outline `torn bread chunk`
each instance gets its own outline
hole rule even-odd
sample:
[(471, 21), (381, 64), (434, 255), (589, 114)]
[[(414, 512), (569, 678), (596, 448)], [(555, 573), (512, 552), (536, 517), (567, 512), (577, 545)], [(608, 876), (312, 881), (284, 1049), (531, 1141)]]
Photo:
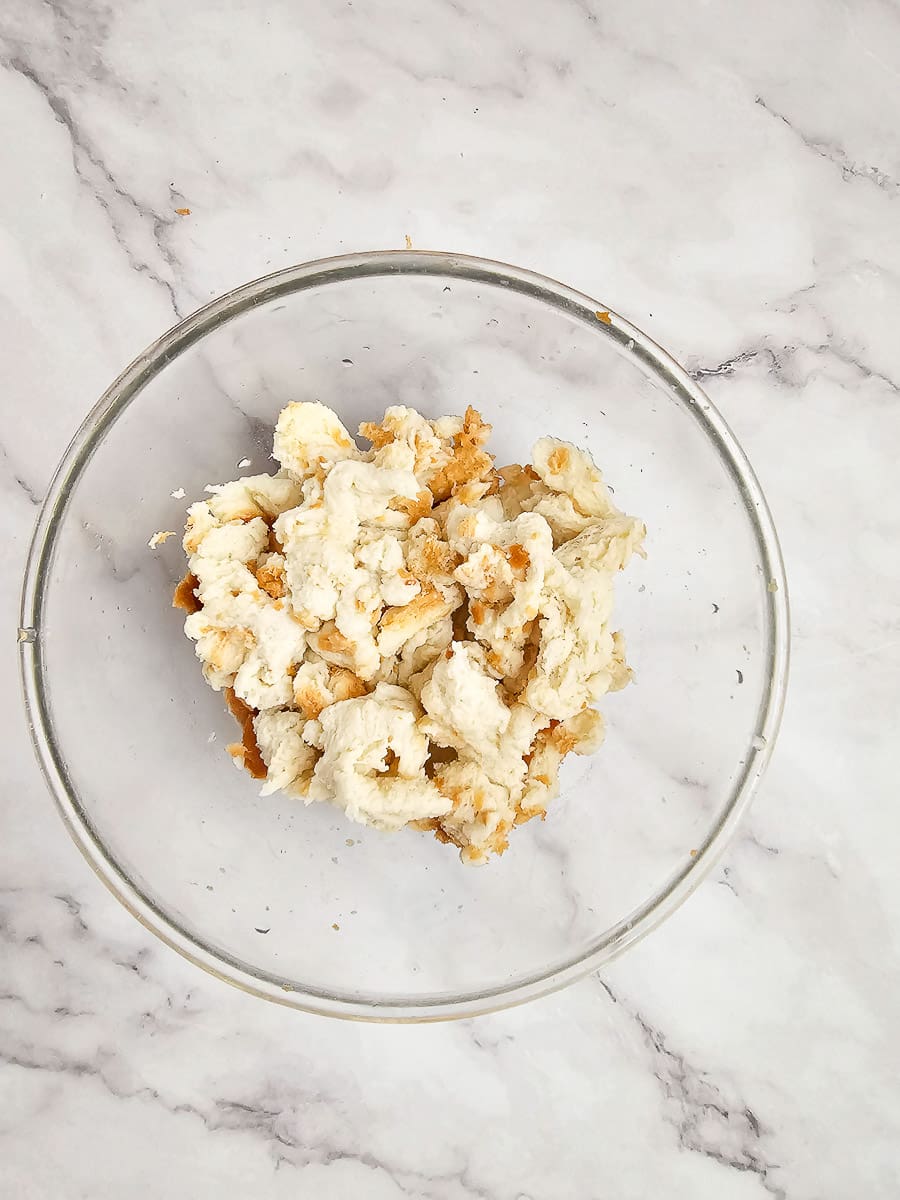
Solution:
[(417, 726), (418, 707), (412, 695), (400, 687), (379, 683), (369, 696), (339, 702), (324, 710), (320, 716), (314, 744), (321, 752), (309, 789), (310, 800), (327, 800), (342, 808), (351, 820), (389, 830), (398, 829), (412, 821), (425, 820), (444, 814), (451, 805), (424, 773), (428, 752), (428, 738)]
[(549, 725), (538, 732), (526, 757), (527, 767), (523, 788), (517, 802), (514, 820), (516, 824), (524, 823), (536, 816), (544, 817), (549, 803), (557, 794), (559, 789), (558, 772), (564, 758), (571, 752), (581, 755), (593, 754), (601, 747), (604, 736), (603, 717), (597, 709), (586, 709), (564, 722), (551, 721)]
[(373, 462), (380, 468), (399, 468), (414, 472), (423, 482), (435, 501), (440, 502), (450, 497), (458, 486), (492, 477), (494, 458), (483, 448), (491, 433), (491, 426), (483, 421), (480, 414), (470, 406), (463, 417), (443, 417), (431, 422), (414, 410), (399, 406), (387, 408), (381, 424), (367, 422), (360, 425), (359, 434), (373, 444)]
[(394, 496), (415, 498), (421, 488), (411, 471), (381, 470), (373, 464), (355, 461), (340, 461), (331, 466), (321, 488), (310, 491), (311, 499), (278, 517), (273, 528), (283, 548), (291, 606), (305, 628), (315, 628), (323, 622), (337, 619), (339, 629), (352, 639), (359, 626), (350, 619), (357, 598), (366, 603), (365, 589), (379, 585), (380, 568), (369, 566), (357, 557), (357, 549), (373, 529), (380, 530)]
[(321, 467), (344, 459), (361, 458), (360, 451), (335, 413), (319, 402), (295, 402), (287, 405), (280, 414), (274, 431), (273, 456), (294, 479), (301, 481)]
[(217, 690), (231, 687), (242, 702), (257, 710), (289, 703), (291, 695), (289, 668), (302, 660), (307, 645), (305, 632), (293, 619), (284, 601), (261, 587), (256, 574), (262, 562), (269, 562), (268, 539), (269, 529), (262, 517), (236, 518), (215, 515), (212, 504), (203, 501), (191, 507), (185, 539), (190, 573), (196, 581), (193, 591), (198, 607), (186, 618), (185, 631), (194, 641), (208, 683)]
[(463, 415), (429, 418), (409, 407), (391, 406), (379, 422), (364, 422), (358, 432), (372, 447), (363, 452), (334, 412), (316, 401), (285, 406), (275, 426), (274, 452), (280, 471), (207, 486), (205, 497), (189, 507), (183, 543), (189, 567), (173, 596), (210, 686), (223, 692), (241, 728), (241, 739), (227, 748), (236, 762), (262, 781), (262, 795), (278, 793), (338, 806), (349, 819), (389, 831), (410, 826), (456, 846), (464, 862), (480, 864), (505, 851), (514, 828), (548, 811), (565, 755), (594, 753), (602, 741), (603, 723), (594, 703), (630, 681), (622, 634), (612, 627), (613, 580), (643, 548), (644, 524), (620, 512), (589, 453), (549, 436), (535, 444), (532, 464), (496, 468), (487, 446), (492, 427), (470, 406)]
[(303, 739), (304, 719), (299, 712), (288, 710), (267, 710), (257, 714), (253, 722), (253, 729), (260, 755), (266, 766), (266, 779), (260, 794), (264, 796), (280, 791), (293, 795), (305, 797), (308, 793), (319, 753)]

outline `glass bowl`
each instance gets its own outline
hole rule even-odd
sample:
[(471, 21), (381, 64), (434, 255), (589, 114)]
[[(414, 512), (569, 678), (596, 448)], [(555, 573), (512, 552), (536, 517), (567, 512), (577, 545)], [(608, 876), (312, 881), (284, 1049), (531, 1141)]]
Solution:
[[(772, 521), (752, 470), (722, 418), (688, 375), (649, 338), (598, 302), (542, 276), (502, 264), (453, 254), (386, 252), (345, 256), (283, 270), (216, 299), (164, 335), (124, 371), (86, 418), (57, 471), (37, 524), (26, 571), (19, 638), (26, 703), (38, 758), (66, 825), (93, 868), (124, 905), (163, 941), (206, 970), (256, 995), (318, 1013), (379, 1020), (424, 1020), (475, 1014), (537, 997), (603, 965), (657, 925), (691, 893), (723, 848), (762, 775), (777, 731), (786, 681), (789, 635), (784, 570)], [(268, 471), (273, 421), (286, 401), (321, 399), (351, 428), (398, 402), (433, 416), (476, 406), (493, 425), (498, 463), (528, 461), (533, 441), (548, 433), (590, 448), (624, 510), (646, 520), (648, 556), (617, 579), (617, 625), (624, 630), (637, 681), (602, 703), (609, 731), (600, 753), (564, 764), (561, 793), (546, 817), (516, 829), (506, 855), (481, 868), (462, 866), (454, 850), (417, 831), (386, 834), (352, 824), (332, 806), (258, 795), (258, 784), (235, 768), (224, 748), (235, 734), (221, 696), (207, 688), (170, 596), (186, 567), (178, 537), (151, 552), (147, 541), (156, 530), (181, 530), (186, 504), (208, 484), (238, 477), (241, 459)]]

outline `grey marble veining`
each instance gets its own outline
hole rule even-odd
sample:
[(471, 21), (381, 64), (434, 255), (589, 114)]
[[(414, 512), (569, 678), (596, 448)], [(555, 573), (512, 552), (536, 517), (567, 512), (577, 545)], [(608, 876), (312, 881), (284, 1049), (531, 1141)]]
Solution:
[[(900, 1189), (898, 808), (896, 804), (900, 599), (897, 463), (900, 446), (900, 151), (896, 135), (900, 9), (876, 0), (735, 6), (719, 1), (610, 7), (588, 0), (478, 6), (434, 0), (373, 10), (361, 3), (102, 4), (95, 0), (7, 0), (0, 15), (0, 298), (3, 374), (0, 485), (8, 566), (0, 590), (7, 631), (2, 707), (5, 742), (0, 849), (0, 1195), (46, 1199), (244, 1196), (457, 1200), (583, 1200), (587, 1197), (894, 1197)], [(161, 331), (213, 295), (281, 265), (348, 250), (404, 245), (464, 251), (527, 265), (603, 298), (676, 354), (713, 397), (743, 442), (767, 492), (783, 540), (794, 609), (793, 679), (781, 741), (759, 798), (721, 865), (674, 919), (599, 977), (516, 1011), (440, 1027), (365, 1027), (302, 1016), (246, 997), (204, 976), (147, 935), (101, 888), (68, 840), (33, 764), (18, 695), (14, 641), (20, 573), (37, 506), (72, 430), (117, 372)]]

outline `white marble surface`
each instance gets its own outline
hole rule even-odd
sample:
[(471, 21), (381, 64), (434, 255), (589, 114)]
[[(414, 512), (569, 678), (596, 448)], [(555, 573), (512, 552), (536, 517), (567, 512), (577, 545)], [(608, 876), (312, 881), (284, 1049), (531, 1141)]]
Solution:
[[(601, 5), (597, 0), (349, 3), (6, 0), (0, 13), (0, 307), (3, 335), (2, 529), (6, 544), (0, 895), (0, 1195), (32, 1198), (427, 1197), (431, 1200), (583, 1200), (588, 1197), (895, 1197), (900, 1189), (897, 734), (900, 667), (897, 461), (900, 450), (900, 153), (896, 134), (900, 9), (882, 0)], [(37, 505), (72, 429), (112, 376), (155, 335), (210, 296), (273, 268), (345, 250), (403, 245), (406, 234), (419, 247), (462, 250), (528, 265), (604, 298), (695, 368), (745, 444), (767, 492), (782, 534), (794, 606), (794, 673), (782, 739), (760, 797), (725, 861), (674, 919), (608, 971), (554, 997), (508, 1013), (440, 1027), (370, 1027), (311, 1018), (248, 998), (202, 975), (143, 932), (94, 879), (65, 834), (33, 765), (19, 702), (13, 632), (21, 567)]]

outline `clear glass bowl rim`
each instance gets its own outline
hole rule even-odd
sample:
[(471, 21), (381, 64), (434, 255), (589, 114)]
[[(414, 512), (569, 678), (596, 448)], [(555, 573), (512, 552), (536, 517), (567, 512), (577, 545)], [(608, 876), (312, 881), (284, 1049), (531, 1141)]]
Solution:
[[(604, 304), (543, 275), (495, 261), (454, 253), (408, 250), (348, 254), (293, 266), (251, 281), (203, 306), (159, 337), (112, 383), (81, 424), (54, 473), (36, 523), (25, 570), (18, 635), (22, 684), (30, 735), (41, 770), (70, 835), (97, 875), (129, 912), (162, 941), (208, 973), (251, 994), (304, 1011), (356, 1020), (417, 1022), (466, 1017), (510, 1007), (558, 990), (609, 962), (643, 938), (676, 910), (703, 880), (725, 848), (757, 788), (771, 756), (782, 715), (789, 667), (789, 610), (784, 564), (772, 517), (752, 467), (724, 419), (694, 380), (654, 341)], [(398, 998), (330, 992), (254, 970), (215, 951), (178, 924), (137, 887), (92, 830), (53, 728), (40, 634), (43, 610), (57, 538), (72, 494), (93, 453), (115, 421), (163, 366), (207, 334), (250, 308), (291, 293), (347, 280), (409, 274), (471, 281), (504, 288), (541, 301), (593, 327), (598, 336), (612, 338), (626, 356), (663, 385), (700, 425), (732, 479), (752, 529), (768, 587), (764, 593), (766, 677), (754, 726), (729, 795), (694, 857), (674, 872), (654, 895), (594, 940), (588, 949), (565, 962), (506, 985), (451, 995), (443, 993)]]

